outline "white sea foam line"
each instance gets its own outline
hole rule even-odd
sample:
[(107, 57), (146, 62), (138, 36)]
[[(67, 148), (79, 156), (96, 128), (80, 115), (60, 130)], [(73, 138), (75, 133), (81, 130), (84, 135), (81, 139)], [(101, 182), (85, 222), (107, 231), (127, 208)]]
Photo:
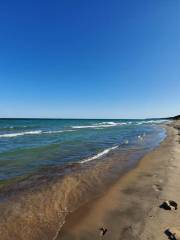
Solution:
[(50, 134), (59, 133), (68, 132), (72, 132), (77, 130), (59, 130), (55, 131), (46, 131), (41, 133)]
[(99, 125), (87, 125), (83, 126), (72, 126), (73, 129), (77, 129), (90, 128), (96, 128), (101, 126)]
[(76, 129), (91, 128), (100, 128), (98, 127), (103, 128), (113, 127), (117, 126), (126, 125), (129, 123), (122, 122), (116, 123), (118, 122), (101, 122), (103, 123), (99, 123), (92, 125), (86, 125), (76, 126), (72, 126), (72, 128)]
[(168, 121), (166, 120), (148, 120), (146, 121), (141, 121), (136, 123), (137, 125), (146, 124), (158, 124), (163, 123)]
[(118, 148), (118, 146), (114, 146), (114, 147), (106, 149), (103, 151), (94, 156), (81, 161), (79, 162), (82, 163), (83, 163), (91, 161), (99, 158), (107, 154), (111, 151), (117, 148)]
[(43, 132), (40, 130), (36, 131), (32, 131), (26, 132), (16, 133), (2, 134), (0, 136), (2, 138), (16, 137), (17, 136), (30, 135), (39, 134)]
[(21, 136), (26, 135), (30, 135), (45, 134), (50, 134), (57, 133), (68, 132), (72, 132), (76, 130), (65, 130), (49, 131), (43, 132), (42, 130), (38, 130), (36, 131), (30, 131), (26, 132), (14, 133), (1, 134), (0, 137), (1, 138), (9, 138)]

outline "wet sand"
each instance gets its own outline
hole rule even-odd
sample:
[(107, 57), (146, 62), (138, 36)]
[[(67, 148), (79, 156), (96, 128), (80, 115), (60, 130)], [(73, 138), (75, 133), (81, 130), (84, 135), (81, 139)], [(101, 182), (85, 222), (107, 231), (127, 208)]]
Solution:
[[(178, 210), (174, 213), (165, 212), (158, 208), (161, 202), (169, 198), (180, 202), (180, 197), (177, 190), (180, 186), (177, 175), (180, 176), (180, 164), (178, 160), (180, 154), (179, 149), (179, 141), (176, 128), (172, 125), (167, 127), (168, 132), (168, 136), (164, 142), (155, 150), (145, 155), (142, 150), (123, 152), (118, 150), (108, 156), (108, 161), (93, 161), (85, 165), (76, 164), (72, 166), (70, 174), (62, 175), (62, 169), (55, 168), (40, 172), (13, 184), (0, 189), (0, 239), (5, 240), (67, 240), (112, 239), (158, 239), (167, 239), (163, 232), (174, 220), (178, 219), (179, 215)], [(106, 234), (101, 238), (99, 228), (107, 228)], [(132, 169), (137, 164), (136, 168)]]
[[(42, 240), (48, 240), (61, 238), (60, 233), (65, 220), (69, 223), (73, 221), (67, 220), (67, 215), (75, 211), (86, 203), (90, 203), (89, 206), (93, 205), (89, 202), (93, 199), (97, 199), (97, 196), (101, 196), (107, 192), (107, 189), (111, 189), (112, 184), (116, 182), (126, 172), (131, 170), (137, 163), (153, 146), (157, 146), (157, 138), (159, 142), (159, 137), (157, 134), (154, 140), (154, 144), (150, 139), (149, 144), (145, 146), (143, 142), (139, 142), (139, 148), (138, 145), (131, 148), (120, 148), (108, 154), (99, 161), (99, 160), (90, 161), (85, 164), (73, 163), (68, 165), (52, 167), (41, 169), (35, 173), (14, 180), (0, 186), (0, 239), (5, 240)], [(79, 219), (83, 219), (80, 213), (80, 217), (76, 211), (70, 218), (73, 216), (79, 216)], [(99, 206), (100, 213), (104, 213)], [(105, 204), (104, 210), (106, 207), (107, 201)], [(88, 209), (86, 205), (86, 214)]]
[[(67, 217), (66, 222), (61, 230), (54, 239), (59, 240), (84, 240), (109, 239), (113, 240), (128, 239), (169, 239), (164, 232), (167, 228), (174, 227), (180, 227), (180, 210), (174, 211), (167, 211), (158, 207), (164, 200), (174, 200), (178, 203), (180, 203), (180, 152), (179, 137), (177, 127), (178, 125), (180, 128), (180, 121), (176, 121), (167, 126), (168, 135), (164, 142), (156, 149), (148, 154), (141, 160), (136, 168), (127, 173), (122, 177), (100, 197), (79, 208), (79, 209)], [(103, 237), (100, 234), (99, 228), (102, 227), (107, 228), (107, 231)]]

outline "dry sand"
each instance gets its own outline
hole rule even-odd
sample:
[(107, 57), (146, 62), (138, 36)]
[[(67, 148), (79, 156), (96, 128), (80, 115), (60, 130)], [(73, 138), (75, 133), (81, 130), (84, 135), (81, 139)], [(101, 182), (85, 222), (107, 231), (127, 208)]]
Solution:
[[(164, 232), (167, 228), (176, 227), (180, 229), (180, 209), (173, 211), (169, 211), (159, 208), (159, 205), (166, 200), (174, 200), (180, 204), (180, 150), (178, 130), (174, 126), (180, 126), (180, 122), (176, 121), (169, 126), (167, 126), (168, 136), (164, 142), (156, 149), (145, 156), (139, 163), (137, 167), (122, 177), (102, 196), (82, 207), (68, 217), (56, 240), (94, 240), (99, 239), (120, 240), (141, 239), (145, 240), (156, 239), (168, 239), (167, 235)], [(107, 228), (106, 234), (101, 238), (99, 228), (102, 227)]]

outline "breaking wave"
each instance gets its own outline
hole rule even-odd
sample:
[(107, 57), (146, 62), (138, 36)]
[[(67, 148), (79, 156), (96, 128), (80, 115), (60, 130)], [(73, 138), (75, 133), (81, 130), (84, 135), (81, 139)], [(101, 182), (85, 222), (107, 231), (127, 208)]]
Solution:
[(76, 130), (57, 130), (53, 131), (45, 131), (41, 133), (48, 134), (53, 134), (67, 132), (72, 132)]
[(47, 131), (37, 130), (35, 131), (29, 131), (25, 132), (13, 133), (0, 134), (0, 138), (11, 138), (21, 136), (28, 135), (32, 135), (47, 134), (53, 134), (67, 132), (72, 132), (76, 130), (63, 130), (51, 131)]
[(99, 158), (109, 153), (109, 152), (118, 148), (118, 146), (113, 146), (115, 147), (108, 148), (101, 152), (96, 155), (95, 155), (92, 157), (85, 159), (79, 162), (81, 163), (85, 163)]
[(141, 121), (136, 123), (137, 125), (148, 124), (159, 124), (167, 122), (167, 120), (166, 120), (160, 119), (162, 120), (149, 120)]
[(31, 131), (16, 133), (12, 133), (2, 134), (1, 133), (0, 138), (10, 138), (19, 136), (28, 135), (40, 134), (43, 132), (40, 130), (36, 130), (38, 131)]
[(95, 129), (105, 128), (118, 126), (130, 124), (130, 122), (104, 122), (100, 123), (89, 125), (73, 126), (71, 127), (75, 129), (91, 128), (97, 128)]

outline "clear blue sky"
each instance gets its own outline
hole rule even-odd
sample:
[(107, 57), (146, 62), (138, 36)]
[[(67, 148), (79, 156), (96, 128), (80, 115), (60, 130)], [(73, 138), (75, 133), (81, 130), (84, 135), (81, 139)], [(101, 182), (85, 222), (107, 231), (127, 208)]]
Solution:
[(124, 118), (161, 117), (180, 114), (180, 0), (62, 0), (33, 0), (29, 1), (19, 0), (1, 0), (0, 5), (0, 117), (49, 117)]

